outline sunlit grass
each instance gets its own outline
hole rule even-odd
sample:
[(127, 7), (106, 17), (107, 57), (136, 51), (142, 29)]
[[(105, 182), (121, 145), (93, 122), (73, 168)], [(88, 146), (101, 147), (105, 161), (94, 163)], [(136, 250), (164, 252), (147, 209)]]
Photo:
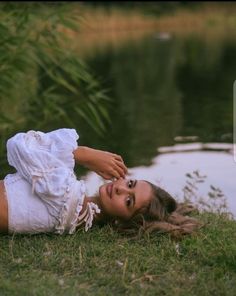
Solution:
[(167, 236), (153, 234), (149, 237), (145, 237), (139, 240), (130, 240), (117, 234), (108, 226), (101, 228), (95, 227), (87, 233), (82, 230), (72, 236), (41, 235), (29, 236), (1, 236), (0, 263), (1, 272), (0, 291), (1, 295), (234, 295), (236, 287), (236, 259), (235, 254), (236, 222), (227, 219), (223, 216), (217, 216), (213, 214), (203, 214), (198, 217), (207, 224), (195, 235), (189, 236), (180, 241), (173, 241)]

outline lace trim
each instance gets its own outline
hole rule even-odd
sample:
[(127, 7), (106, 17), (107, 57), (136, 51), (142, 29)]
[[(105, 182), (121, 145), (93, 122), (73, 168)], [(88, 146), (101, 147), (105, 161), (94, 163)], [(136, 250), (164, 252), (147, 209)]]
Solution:
[[(56, 228), (56, 233), (62, 234), (65, 230), (67, 230), (69, 234), (73, 234), (78, 226), (83, 225), (81, 224), (85, 223), (85, 231), (87, 232), (92, 226), (93, 221), (95, 215), (100, 213), (101, 211), (98, 206), (94, 203), (92, 202), (88, 202), (85, 210), (80, 216), (79, 213), (81, 212), (82, 206), (76, 198), (77, 206), (74, 205), (76, 204), (72, 201), (69, 206), (67, 201), (66, 201), (60, 214), (60, 218), (59, 223)], [(81, 182), (81, 187), (80, 189), (83, 196), (82, 200), (84, 200), (85, 192), (85, 185), (83, 181), (79, 181)], [(73, 214), (73, 208), (77, 208), (76, 209)]]
[[(81, 198), (82, 202), (84, 200), (86, 188), (85, 187), (84, 181), (80, 180), (80, 193), (82, 197), (78, 200), (78, 192), (76, 192), (76, 196), (70, 192), (69, 186), (67, 186), (64, 203), (59, 214), (58, 223), (55, 227), (55, 233), (59, 234), (63, 234), (67, 230), (69, 234), (73, 234), (78, 226), (79, 226), (85, 222), (85, 229), (86, 233), (92, 226), (92, 224), (95, 214), (102, 212), (96, 204), (92, 202), (88, 202), (85, 210), (80, 216), (79, 213), (81, 212), (82, 206), (80, 202), (79, 202)], [(34, 192), (35, 184), (42, 175), (37, 173), (32, 176), (32, 192)]]
[(76, 228), (81, 225), (85, 222), (85, 219), (88, 215), (88, 210), (86, 207), (86, 209), (78, 218), (76, 222), (78, 223), (75, 223), (75, 226)]
[(85, 223), (86, 221), (85, 227), (85, 231), (87, 232), (89, 228), (93, 227), (92, 226), (92, 222), (96, 213), (100, 213), (101, 211), (98, 206), (94, 203), (92, 202), (88, 202), (87, 204), (88, 214), (85, 218)]
[[(73, 234), (75, 231), (77, 226), (77, 222), (79, 217), (79, 213), (80, 213), (82, 209), (82, 205), (79, 203), (77, 203), (76, 209), (71, 221), (70, 222), (68, 229), (68, 232), (69, 234)], [(85, 187), (84, 181), (80, 181), (81, 185), (80, 189), (82, 197), (83, 202), (84, 200), (86, 188)]]
[(68, 205), (67, 207), (66, 200), (62, 207), (61, 211), (59, 215), (60, 217), (59, 216), (59, 221), (55, 228), (55, 233), (59, 234), (63, 234), (63, 233), (65, 229), (66, 220), (68, 209)]
[[(67, 192), (67, 196), (66, 200), (65, 200), (59, 215), (59, 221), (56, 227), (55, 228), (55, 233), (59, 234), (63, 234), (65, 230), (67, 230), (69, 234), (73, 234), (76, 228), (76, 223), (80, 212), (82, 208), (82, 205), (80, 204), (78, 196), (79, 192), (76, 192), (76, 197), (72, 195), (70, 198), (68, 195), (69, 191), (70, 191), (68, 186)], [(85, 193), (85, 185), (83, 181), (80, 181), (80, 193), (82, 197), (80, 198), (83, 202), (84, 199)]]
[(96, 213), (100, 213), (101, 212), (99, 208), (96, 204), (92, 202), (88, 202), (85, 211), (79, 216), (75, 218), (77, 218), (76, 223), (73, 223), (73, 227), (70, 229), (69, 234), (72, 234), (75, 230), (78, 227), (84, 223), (85, 223), (85, 229), (86, 233), (92, 226), (92, 223), (95, 215)]

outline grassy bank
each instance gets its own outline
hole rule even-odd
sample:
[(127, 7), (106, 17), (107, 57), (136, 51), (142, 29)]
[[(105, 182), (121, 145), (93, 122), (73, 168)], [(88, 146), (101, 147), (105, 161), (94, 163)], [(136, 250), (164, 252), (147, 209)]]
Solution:
[(79, 14), (81, 17), (80, 30), (83, 33), (91, 33), (102, 32), (117, 31), (148, 30), (152, 29), (174, 31), (185, 30), (197, 30), (220, 25), (235, 26), (236, 22), (235, 11), (236, 13), (236, 5), (232, 2), (221, 3), (213, 2), (205, 3), (203, 2), (193, 9), (187, 8), (183, 8), (183, 5), (178, 7), (174, 10), (170, 9), (168, 14), (168, 8), (165, 14), (156, 16), (154, 15), (145, 13), (137, 9), (128, 10), (115, 7), (112, 7), (108, 10), (102, 6), (91, 7), (86, 5), (79, 4), (73, 5), (73, 12)]
[(208, 224), (199, 231), (197, 235), (189, 236), (180, 241), (173, 241), (167, 236), (153, 234), (148, 237), (133, 241), (123, 237), (107, 226), (100, 228), (96, 227), (87, 233), (80, 231), (75, 235), (71, 236), (38, 235), (32, 236), (1, 236), (0, 277), (0, 295), (119, 295), (231, 295), (235, 295), (236, 287), (236, 222), (223, 217), (211, 214), (200, 214), (201, 219)]

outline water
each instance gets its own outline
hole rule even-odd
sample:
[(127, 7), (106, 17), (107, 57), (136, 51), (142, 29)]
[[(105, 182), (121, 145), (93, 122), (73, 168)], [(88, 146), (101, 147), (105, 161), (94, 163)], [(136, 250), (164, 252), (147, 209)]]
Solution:
[[(227, 201), (227, 206), (236, 218), (235, 186), (236, 164), (233, 160), (232, 154), (223, 150), (221, 151), (203, 151), (197, 148), (195, 151), (185, 151), (185, 145), (181, 145), (183, 150), (182, 152), (176, 151), (159, 154), (152, 159), (152, 164), (148, 166), (138, 166), (129, 169), (129, 178), (141, 179), (147, 180), (163, 188), (174, 196), (179, 201), (183, 201), (184, 193), (183, 189), (187, 183), (188, 177), (185, 175), (189, 173), (191, 174), (197, 170), (200, 175), (204, 175), (206, 177), (204, 182), (197, 185), (196, 194), (197, 192), (197, 200), (204, 199), (207, 203), (212, 204), (213, 200), (210, 199), (208, 194), (212, 192), (211, 185), (220, 189), (223, 193)], [(92, 172), (91, 172), (86, 175), (86, 179), (88, 187), (88, 194), (92, 195), (96, 192), (98, 187), (103, 184), (102, 178)], [(221, 198), (216, 209), (219, 208), (219, 204), (222, 204), (223, 200)], [(191, 200), (195, 203), (195, 198)]]
[[(110, 90), (109, 94), (114, 100), (111, 110), (112, 123), (105, 140), (93, 138), (90, 142), (99, 148), (117, 152), (122, 155), (129, 169), (131, 177), (149, 180), (163, 187), (179, 200), (183, 199), (183, 188), (186, 183), (186, 174), (196, 170), (207, 176), (204, 184), (199, 185), (198, 192), (199, 196), (207, 197), (211, 185), (221, 189), (227, 198), (229, 208), (236, 216), (236, 191), (235, 187), (236, 165), (233, 156), (233, 83), (235, 78), (236, 60), (236, 39), (231, 36), (221, 35), (220, 37), (208, 35), (191, 34), (181, 37), (169, 34), (167, 39), (157, 38), (158, 34), (151, 34), (140, 40), (127, 42), (118, 48), (109, 47), (96, 51), (88, 57), (87, 61), (98, 77), (103, 78), (103, 84)], [(90, 172), (86, 177), (89, 194), (94, 193), (103, 180), (95, 174)], [(84, 135), (85, 142), (89, 142), (89, 136)]]
[[(236, 64), (236, 38), (226, 32), (222, 34), (200, 34), (176, 35), (165, 33), (168, 38), (161, 38), (162, 34), (155, 32), (138, 39), (131, 39), (117, 46), (107, 45), (103, 47), (93, 48), (83, 57), (94, 73), (102, 82), (112, 100), (108, 108), (112, 120), (104, 137), (100, 137), (88, 126), (79, 124), (75, 127), (80, 135), (80, 144), (114, 152), (120, 154), (124, 159), (132, 177), (152, 181), (163, 187), (180, 200), (183, 196), (182, 190), (186, 180), (186, 173), (198, 170), (203, 174), (208, 175), (206, 181), (199, 190), (199, 194), (206, 195), (210, 184), (218, 187), (225, 193), (231, 211), (236, 215), (236, 193), (235, 186), (236, 164), (233, 158), (233, 83), (236, 78), (235, 74)], [(89, 172), (82, 168), (78, 168), (77, 172), (79, 176), (87, 180), (88, 192), (92, 194), (103, 181), (96, 174)], [(1, 163), (4, 175), (8, 169), (2, 148)], [(32, 130), (32, 125), (27, 128)]]

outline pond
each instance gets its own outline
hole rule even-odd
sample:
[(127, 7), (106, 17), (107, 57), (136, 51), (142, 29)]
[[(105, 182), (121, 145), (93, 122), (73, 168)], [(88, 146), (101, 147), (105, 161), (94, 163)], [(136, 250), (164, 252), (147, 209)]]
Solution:
[[(163, 34), (153, 32), (137, 40), (129, 40), (118, 47), (109, 45), (103, 48), (94, 49), (86, 58), (88, 64), (103, 82), (113, 100), (112, 107), (110, 111), (112, 121), (105, 139), (101, 140), (82, 131), (81, 138), (82, 143), (89, 143), (94, 146), (113, 151), (122, 155), (129, 169), (131, 178), (146, 179), (163, 187), (179, 200), (183, 200), (183, 189), (186, 183), (186, 174), (198, 170), (200, 174), (206, 175), (205, 183), (198, 184), (198, 196), (207, 197), (212, 185), (221, 190), (225, 196), (230, 210), (236, 216), (236, 192), (235, 187), (236, 165), (233, 156), (233, 83), (235, 79), (236, 59), (236, 39), (226, 33), (220, 36), (208, 34), (199, 34), (195, 33), (179, 36), (167, 33)], [(88, 183), (88, 191), (91, 195), (103, 181), (97, 175), (90, 172), (85, 177)]]
[[(79, 144), (113, 152), (122, 155), (132, 178), (146, 179), (163, 187), (180, 200), (184, 198), (183, 190), (186, 179), (186, 174), (195, 171), (207, 176), (204, 183), (199, 184), (199, 195), (206, 197), (211, 185), (221, 189), (227, 199), (230, 210), (236, 215), (236, 192), (235, 188), (236, 164), (233, 157), (233, 84), (235, 79), (236, 59), (236, 38), (227, 32), (219, 35), (215, 34), (201, 33), (175, 34), (152, 32), (137, 38), (126, 38), (125, 42), (108, 43), (103, 46), (90, 46), (89, 50), (83, 49), (82, 57), (87, 63), (95, 75), (99, 78), (112, 100), (109, 105), (109, 110), (111, 122), (104, 137), (100, 137), (89, 127), (84, 124), (75, 126), (80, 135)], [(86, 180), (89, 194), (96, 192), (98, 186), (103, 180), (97, 175), (79, 167), (77, 172), (80, 177)], [(1, 178), (10, 170), (6, 164), (5, 141), (1, 146)], [(82, 51), (83, 40), (79, 40), (78, 52), (79, 56)], [(54, 127), (50, 122), (50, 129), (58, 128), (58, 122)], [(45, 130), (49, 128), (46, 123)], [(27, 128), (32, 130), (32, 125)], [(9, 135), (4, 135), (4, 140)], [(62, 121), (61, 127), (65, 127)]]

